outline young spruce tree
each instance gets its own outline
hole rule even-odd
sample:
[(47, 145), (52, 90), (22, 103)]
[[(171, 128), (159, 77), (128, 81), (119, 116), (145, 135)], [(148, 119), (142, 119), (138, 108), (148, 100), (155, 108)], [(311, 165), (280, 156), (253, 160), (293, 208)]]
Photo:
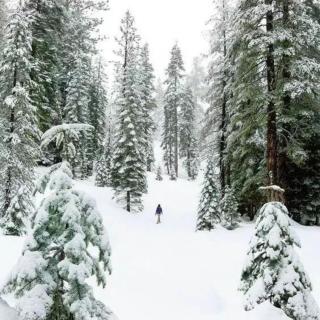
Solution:
[[(96, 319), (107, 320), (111, 318), (111, 312), (99, 301), (95, 299), (92, 289), (86, 280), (95, 275), (98, 285), (106, 286), (104, 273), (107, 269), (111, 273), (110, 260), (110, 247), (101, 216), (98, 212), (94, 201), (85, 194), (73, 189), (72, 174), (70, 166), (67, 161), (53, 166), (48, 174), (44, 176), (39, 184), (42, 192), (47, 193), (36, 213), (30, 237), (27, 239), (23, 253), (4, 288), (4, 293), (13, 293), (18, 298), (16, 308), (21, 320), (56, 319), (73, 320)], [(91, 249), (96, 248), (96, 253)]]
[(220, 223), (221, 219), (221, 213), (219, 205), (219, 191), (217, 187), (217, 180), (216, 176), (214, 172), (214, 166), (212, 160), (208, 160), (207, 167), (204, 178), (204, 182), (202, 190), (201, 195), (198, 211), (197, 225), (196, 228), (198, 230), (210, 230), (214, 228), (216, 223)]
[(245, 294), (245, 310), (251, 310), (258, 304), (268, 301), (276, 307), (282, 309), (289, 318), (296, 320), (316, 320), (320, 319), (320, 313), (317, 305), (311, 294), (311, 283), (295, 250), (295, 246), (300, 247), (300, 242), (292, 229), (289, 221), (287, 208), (281, 202), (268, 202), (263, 206), (259, 212), (255, 228), (255, 234), (251, 240), (246, 263), (242, 272), (240, 290)]

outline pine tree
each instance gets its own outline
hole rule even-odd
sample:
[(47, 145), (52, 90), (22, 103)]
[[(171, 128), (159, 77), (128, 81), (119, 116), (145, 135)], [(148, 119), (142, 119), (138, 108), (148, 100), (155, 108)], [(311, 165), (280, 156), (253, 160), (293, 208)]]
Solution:
[(222, 215), (222, 223), (224, 227), (230, 230), (234, 229), (239, 226), (238, 225), (240, 218), (240, 216), (238, 210), (238, 203), (233, 190), (228, 186), (226, 186), (225, 190), (225, 194), (223, 198), (221, 200), (221, 204), (220, 204)]
[(159, 166), (157, 167), (156, 180), (158, 181), (162, 181), (163, 180), (161, 166)]
[[(35, 215), (31, 236), (27, 239), (23, 253), (4, 288), (4, 293), (13, 293), (19, 298), (16, 308), (21, 319), (35, 320), (40, 319), (72, 319), (76, 320), (91, 319), (101, 319), (106, 320), (111, 318), (111, 312), (100, 302), (95, 299), (92, 289), (87, 283), (88, 277), (95, 276), (99, 285), (106, 286), (104, 271), (111, 272), (110, 261), (110, 247), (102, 219), (96, 208), (95, 202), (85, 194), (73, 189), (71, 168), (65, 161), (55, 167), (43, 180), (40, 184), (47, 193)], [(94, 254), (88, 248), (94, 248), (98, 251)]]
[(143, 209), (142, 196), (147, 190), (146, 177), (146, 166), (142, 148), (144, 141), (144, 137), (140, 134), (139, 130), (143, 121), (143, 107), (139, 90), (140, 86), (139, 63), (138, 57), (139, 51), (139, 37), (136, 30), (133, 16), (128, 11), (125, 16), (121, 21), (121, 38), (118, 39), (119, 49), (118, 54), (121, 60), (117, 67), (118, 107), (118, 116), (115, 149), (113, 155), (112, 184), (116, 197), (119, 202), (124, 204), (125, 209), (129, 212), (138, 212)]
[(139, 131), (144, 133), (144, 137), (145, 141), (143, 146), (145, 150), (143, 153), (145, 154), (147, 167), (147, 171), (151, 172), (152, 166), (155, 160), (154, 158), (153, 141), (153, 134), (155, 127), (152, 116), (153, 109), (155, 108), (155, 102), (154, 95), (155, 89), (153, 83), (154, 77), (153, 72), (153, 68), (150, 62), (149, 53), (149, 48), (147, 43), (141, 48), (141, 64), (140, 68), (141, 76), (141, 99), (143, 111), (142, 126), (142, 131)]
[(111, 144), (109, 140), (104, 147), (103, 153), (101, 154), (100, 159), (97, 160), (96, 166), (95, 171), (96, 169), (96, 178), (95, 182), (96, 186), (101, 187), (110, 187), (111, 185), (111, 177), (112, 161), (112, 157)]
[(196, 228), (198, 230), (210, 230), (214, 228), (217, 223), (220, 223), (221, 219), (221, 214), (219, 204), (219, 191), (217, 187), (216, 178), (214, 171), (214, 166), (212, 160), (208, 160), (207, 166), (205, 174), (204, 179), (198, 211), (197, 225)]
[(101, 58), (99, 58), (96, 64), (94, 64), (92, 72), (92, 78), (89, 95), (90, 99), (88, 108), (89, 116), (89, 124), (93, 126), (94, 130), (90, 148), (91, 157), (90, 161), (98, 160), (103, 154), (105, 150), (104, 142), (106, 137), (106, 121), (107, 99), (107, 95), (105, 87), (105, 81), (106, 77), (103, 63)]
[(164, 159), (168, 174), (175, 170), (175, 175), (178, 176), (179, 129), (178, 124), (178, 109), (181, 103), (182, 93), (182, 84), (184, 68), (181, 51), (177, 43), (172, 47), (170, 61), (166, 73), (167, 78), (165, 82), (166, 86), (164, 112), (164, 121), (162, 145), (164, 152)]
[(31, 16), (29, 12), (25, 10), (20, 4), (10, 17), (6, 31), (0, 69), (0, 85), (1, 89), (0, 94), (1, 99), (0, 122), (0, 143), (2, 151), (0, 157), (1, 169), (0, 208), (1, 226), (6, 234), (21, 235), (25, 229), (25, 218), (31, 214), (32, 210), (32, 203), (31, 199), (33, 184), (35, 162), (38, 155), (38, 149), (37, 144), (38, 134), (35, 123), (35, 110), (30, 97), (31, 80), (30, 75), (31, 71), (34, 66), (31, 54), (31, 48), (32, 36), (30, 28)]
[(155, 103), (156, 107), (154, 108), (153, 113), (152, 115), (155, 126), (155, 130), (154, 135), (155, 139), (160, 140), (162, 135), (162, 131), (164, 127), (164, 93), (163, 82), (158, 78), (155, 85)]
[[(96, 44), (98, 40), (96, 33), (97, 27), (101, 24), (101, 20), (91, 13), (106, 9), (107, 4), (103, 1), (80, 0), (80, 1), (65, 3), (64, 8), (65, 21), (63, 35), (63, 41), (64, 45), (62, 49), (63, 59), (63, 67), (61, 71), (60, 87), (62, 104), (62, 122), (69, 123), (86, 123), (90, 124), (92, 119), (89, 108), (91, 105), (94, 109), (94, 104), (90, 105), (92, 78), (92, 73), (98, 73), (101, 80), (103, 76), (102, 70), (95, 72), (92, 62), (92, 58), (96, 53)], [(77, 155), (73, 160), (72, 164), (73, 172), (77, 178), (85, 178), (92, 174), (93, 166), (93, 161), (92, 157), (93, 149), (92, 143), (96, 136), (95, 131), (89, 132), (82, 132), (81, 143), (76, 147), (77, 151)], [(98, 119), (104, 116), (99, 114)], [(98, 84), (103, 86), (103, 83)]]
[(179, 115), (179, 150), (180, 156), (184, 161), (184, 165), (186, 169), (189, 179), (195, 180), (198, 172), (198, 155), (196, 134), (195, 125), (195, 107), (194, 98), (192, 92), (190, 88), (186, 88), (182, 95), (181, 104)]
[(245, 294), (245, 310), (251, 310), (258, 304), (269, 301), (275, 306), (282, 309), (289, 318), (297, 320), (313, 320), (320, 319), (320, 313), (315, 301), (311, 294), (311, 283), (303, 268), (298, 256), (294, 250), (295, 246), (300, 247), (300, 243), (296, 235), (291, 228), (287, 209), (281, 202), (268, 202), (263, 206), (259, 212), (255, 228), (255, 234), (251, 240), (246, 263), (242, 272), (240, 290)]
[(5, 26), (7, 18), (7, 10), (6, 1), (4, 0), (0, 0), (0, 46), (2, 49), (3, 43), (5, 30)]
[[(232, 71), (227, 87), (231, 94), (228, 102), (230, 123), (228, 130), (227, 145), (226, 149), (231, 183), (235, 188), (242, 207), (247, 211), (259, 206), (262, 200), (257, 190), (257, 185), (261, 185), (266, 179), (273, 183), (278, 183), (287, 189), (286, 202), (295, 218), (306, 223), (318, 223), (317, 213), (318, 199), (307, 204), (304, 194), (306, 187), (310, 194), (316, 194), (319, 187), (317, 183), (311, 183), (312, 179), (318, 179), (313, 173), (317, 172), (319, 149), (317, 144), (311, 146), (309, 142), (317, 140), (318, 102), (318, 84), (320, 80), (318, 67), (319, 51), (316, 44), (320, 29), (320, 25), (310, 4), (306, 1), (297, 2), (268, 0), (255, 2), (242, 0), (237, 8), (234, 21), (233, 37), (228, 56)], [(302, 216), (300, 212), (308, 212), (309, 219)]]
[[(63, 65), (63, 48), (64, 44), (63, 37), (64, 27), (66, 23), (65, 9), (63, 1), (43, 0), (24, 0), (25, 7), (33, 13), (33, 18), (30, 26), (32, 34), (32, 56), (35, 62), (36, 66), (31, 73), (31, 79), (35, 85), (32, 86), (30, 94), (36, 108), (37, 123), (41, 132), (45, 132), (53, 125), (57, 125), (61, 117), (61, 109), (60, 103), (61, 97), (59, 88), (60, 84), (61, 69)], [(52, 156), (55, 152), (51, 149), (48, 156)]]
[(228, 133), (227, 131), (229, 120), (228, 102), (230, 93), (227, 85), (230, 80), (230, 66), (228, 60), (228, 52), (230, 45), (232, 34), (230, 23), (232, 12), (229, 0), (215, 0), (215, 12), (210, 21), (211, 26), (210, 35), (209, 69), (208, 76), (208, 82), (209, 88), (207, 96), (209, 107), (206, 111), (202, 133), (202, 138), (205, 140), (204, 147), (209, 153), (213, 150), (219, 154), (219, 177), (222, 197), (224, 196), (225, 188), (228, 179), (227, 175), (226, 150), (227, 146), (226, 142)]

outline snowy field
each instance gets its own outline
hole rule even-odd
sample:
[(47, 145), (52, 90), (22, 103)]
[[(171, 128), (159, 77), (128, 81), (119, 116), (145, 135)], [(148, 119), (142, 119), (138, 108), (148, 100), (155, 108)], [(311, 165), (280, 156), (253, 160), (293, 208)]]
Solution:
[[(242, 224), (238, 230), (230, 231), (219, 228), (211, 232), (195, 232), (195, 225), (200, 181), (192, 182), (182, 179), (175, 182), (166, 178), (161, 182), (156, 181), (154, 174), (149, 174), (149, 193), (145, 198), (145, 211), (137, 215), (127, 213), (117, 206), (112, 199), (112, 192), (108, 189), (95, 187), (92, 182), (77, 182), (77, 188), (85, 191), (95, 198), (108, 230), (113, 252), (112, 256), (113, 272), (108, 278), (107, 288), (95, 290), (97, 297), (113, 310), (120, 320), (274, 320), (287, 319), (280, 311), (265, 303), (255, 310), (248, 312), (243, 311), (241, 294), (237, 291), (240, 275), (249, 241), (253, 231), (253, 224)], [(314, 296), (320, 305), (320, 250), (314, 245), (320, 242), (320, 229), (315, 227), (294, 226), (301, 239), (303, 247), (300, 253), (302, 260), (314, 286)], [(0, 237), (0, 281), (3, 282), (20, 255), (24, 239), (12, 237)], [(15, 320), (14, 312), (0, 302), (0, 320)], [(164, 210), (163, 223), (156, 226), (154, 212), (159, 202)]]

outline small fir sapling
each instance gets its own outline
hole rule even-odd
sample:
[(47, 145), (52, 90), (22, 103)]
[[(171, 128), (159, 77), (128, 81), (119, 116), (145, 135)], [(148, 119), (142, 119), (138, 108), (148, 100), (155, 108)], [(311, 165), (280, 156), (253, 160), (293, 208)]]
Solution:
[(162, 181), (163, 180), (161, 167), (159, 166), (157, 167), (156, 180), (158, 181)]
[(225, 189), (225, 193), (223, 198), (221, 199), (220, 208), (221, 206), (222, 218), (222, 222), (223, 226), (227, 229), (232, 230), (238, 227), (240, 219), (240, 215), (238, 211), (238, 203), (233, 190), (228, 185)]

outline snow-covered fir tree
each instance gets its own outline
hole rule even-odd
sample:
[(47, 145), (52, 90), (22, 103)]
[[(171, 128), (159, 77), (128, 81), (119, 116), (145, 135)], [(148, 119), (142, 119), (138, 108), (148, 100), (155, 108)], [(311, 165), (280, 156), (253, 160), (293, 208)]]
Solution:
[(216, 175), (214, 171), (214, 165), (212, 160), (210, 158), (207, 163), (206, 171), (204, 177), (204, 181), (202, 189), (201, 194), (200, 200), (198, 208), (198, 213), (196, 230), (210, 230), (214, 228), (216, 224), (221, 223), (221, 212), (219, 204), (219, 200), (220, 196), (219, 190), (217, 186), (217, 179)]
[(230, 67), (228, 61), (228, 50), (230, 46), (231, 31), (230, 20), (232, 13), (231, 5), (229, 0), (214, 0), (214, 6), (215, 8), (214, 13), (210, 19), (210, 51), (208, 56), (209, 64), (207, 79), (208, 85), (207, 99), (209, 106), (206, 111), (204, 119), (204, 124), (202, 132), (203, 147), (205, 151), (210, 153), (213, 149), (219, 156), (219, 178), (222, 197), (224, 195), (227, 178), (226, 147), (228, 121), (230, 110), (227, 109), (229, 96), (227, 83), (231, 76), (230, 71)]
[(92, 80), (90, 86), (89, 96), (90, 98), (88, 109), (89, 115), (89, 124), (94, 127), (93, 135), (90, 148), (90, 161), (98, 160), (103, 153), (105, 148), (104, 144), (106, 136), (106, 118), (107, 102), (106, 83), (105, 85), (106, 76), (102, 59), (103, 58), (99, 57), (97, 62), (93, 64), (92, 72), (91, 70)]
[(251, 240), (246, 262), (242, 272), (240, 290), (245, 294), (245, 310), (251, 310), (258, 304), (268, 301), (276, 307), (282, 309), (289, 318), (296, 320), (316, 320), (320, 319), (320, 314), (319, 309), (311, 294), (311, 283), (295, 250), (295, 247), (300, 247), (300, 242), (293, 230), (289, 221), (287, 208), (281, 202), (268, 202), (260, 209), (255, 228), (255, 234)]
[[(317, 143), (310, 145), (310, 141), (317, 140), (318, 133), (317, 124), (319, 112), (318, 94), (320, 77), (318, 66), (319, 52), (317, 41), (320, 30), (319, 18), (311, 6), (319, 7), (319, 3), (304, 1), (250, 1), (242, 0), (236, 8), (233, 22), (232, 39), (227, 56), (232, 70), (227, 86), (230, 91), (228, 102), (230, 106), (228, 116), (230, 120), (228, 129), (227, 152), (229, 179), (235, 188), (242, 208), (249, 212), (263, 201), (256, 187), (272, 176), (273, 182), (279, 184), (286, 189), (286, 203), (294, 218), (305, 223), (318, 223), (317, 210), (319, 199), (316, 194), (320, 187), (317, 183), (319, 147)], [(305, 194), (310, 194), (312, 198), (306, 199)]]
[(127, 11), (125, 16), (121, 21), (121, 35), (117, 42), (119, 47), (118, 54), (120, 60), (117, 66), (117, 73), (116, 77), (118, 92), (117, 104), (118, 113), (115, 148), (113, 154), (112, 184), (117, 200), (124, 205), (124, 208), (129, 212), (137, 212), (141, 211), (143, 207), (142, 200), (142, 195), (147, 191), (145, 155), (143, 153), (144, 136), (139, 132), (144, 117), (143, 110), (144, 106), (141, 100), (140, 87), (139, 43), (140, 39), (136, 30), (134, 17)]
[(195, 104), (193, 94), (190, 88), (186, 88), (182, 95), (180, 110), (179, 115), (179, 154), (183, 161), (184, 166), (186, 169), (189, 179), (195, 180), (198, 172), (198, 148), (197, 150), (198, 143), (196, 135), (195, 122)]
[(21, 320), (58, 319), (72, 319), (76, 320), (99, 319), (107, 320), (111, 318), (112, 313), (99, 301), (94, 297), (92, 288), (87, 282), (90, 277), (95, 276), (98, 285), (106, 286), (104, 271), (111, 272), (110, 261), (110, 247), (103, 221), (96, 207), (95, 201), (84, 193), (73, 190), (72, 172), (68, 163), (64, 162), (55, 166), (42, 180), (41, 185), (46, 194), (34, 217), (32, 230), (30, 235), (26, 241), (24, 251), (4, 288), (4, 293), (14, 293), (17, 298), (16, 309)]
[(95, 185), (99, 187), (110, 187), (111, 185), (111, 179), (112, 157), (112, 149), (110, 139), (108, 139), (108, 140), (103, 148), (102, 154), (100, 156), (96, 163), (96, 169), (95, 167), (96, 174), (95, 181)]
[(162, 171), (161, 166), (158, 166), (157, 168), (156, 177), (157, 182), (158, 181), (162, 181), (163, 179), (162, 175)]
[[(61, 101), (62, 97), (60, 91), (62, 74), (63, 62), (65, 52), (63, 49), (65, 45), (64, 38), (65, 26), (68, 20), (65, 13), (65, 2), (61, 1), (45, 0), (24, 0), (25, 7), (33, 13), (33, 18), (30, 26), (32, 34), (32, 56), (37, 67), (31, 73), (31, 77), (34, 84), (30, 93), (36, 109), (37, 123), (41, 132), (44, 132), (52, 126), (57, 124), (61, 118)], [(42, 156), (50, 160), (57, 155), (52, 149)]]
[(155, 108), (155, 101), (154, 96), (155, 90), (153, 82), (154, 78), (153, 72), (153, 68), (150, 62), (149, 51), (149, 47), (146, 43), (141, 50), (140, 74), (141, 80), (141, 89), (140, 87), (141, 95), (141, 99), (143, 110), (142, 127), (140, 132), (144, 132), (144, 139), (145, 139), (143, 148), (145, 148), (144, 154), (146, 158), (147, 171), (151, 171), (154, 160), (153, 139), (153, 135), (155, 128), (154, 122), (152, 116), (153, 109)]
[(238, 209), (238, 202), (235, 196), (234, 190), (229, 186), (226, 186), (225, 191), (225, 193), (221, 200), (220, 205), (222, 216), (222, 223), (224, 227), (230, 230), (237, 228), (240, 220), (240, 215)]
[(161, 140), (162, 133), (164, 125), (164, 86), (162, 81), (158, 78), (156, 81), (155, 86), (155, 107), (152, 115), (155, 127), (154, 137), (158, 140)]
[(178, 176), (179, 145), (179, 137), (178, 114), (181, 103), (183, 89), (184, 67), (181, 51), (177, 43), (172, 47), (170, 61), (166, 73), (166, 78), (165, 85), (166, 85), (164, 101), (164, 119), (162, 139), (162, 147), (164, 151), (164, 160), (168, 175), (174, 170), (175, 172), (175, 176)]
[[(64, 121), (68, 123), (89, 123), (89, 104), (90, 98), (89, 93), (90, 89), (91, 65), (91, 58), (90, 56), (93, 52), (92, 39), (87, 25), (88, 21), (79, 7), (74, 5), (69, 7), (67, 13), (69, 20), (67, 27), (69, 31), (69, 42), (67, 49), (67, 54), (69, 65), (66, 67), (68, 71), (68, 77), (65, 92), (65, 103), (64, 112), (65, 114)], [(88, 168), (88, 145), (93, 135), (88, 136), (82, 133), (81, 142), (76, 146), (77, 154), (70, 163), (74, 174), (76, 178), (85, 178), (89, 175)]]
[(0, 0), (0, 46), (2, 49), (3, 43), (3, 41), (5, 32), (5, 28), (7, 17), (7, 10), (6, 1), (4, 0)]
[(32, 213), (32, 203), (31, 198), (33, 186), (34, 170), (35, 162), (38, 155), (38, 147), (36, 142), (38, 138), (38, 134), (35, 117), (35, 109), (30, 98), (30, 90), (32, 83), (30, 78), (30, 74), (34, 64), (31, 54), (31, 50), (32, 36), (30, 26), (32, 15), (20, 5), (19, 5), (8, 19), (8, 24), (6, 30), (0, 68), (0, 98), (1, 103), (0, 114), (0, 144), (1, 148), (0, 161), (1, 169), (0, 176), (2, 182), (0, 188), (0, 223), (2, 228), (6, 234), (19, 235), (23, 233), (25, 229), (25, 218)]

